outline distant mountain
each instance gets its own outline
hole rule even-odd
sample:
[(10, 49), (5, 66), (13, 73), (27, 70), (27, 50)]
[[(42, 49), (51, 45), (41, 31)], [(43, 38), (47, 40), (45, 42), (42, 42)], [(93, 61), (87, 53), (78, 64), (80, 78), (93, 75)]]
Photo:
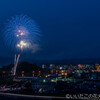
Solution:
[[(38, 70), (43, 70), (35, 64), (31, 64), (27, 62), (20, 62), (22, 63), (18, 64), (17, 69), (17, 73), (21, 73), (23, 71), (26, 73), (32, 73), (33, 70), (36, 72), (40, 71)], [(7, 71), (11, 71), (11, 70), (14, 66), (15, 65), (11, 64), (7, 66), (2, 66), (4, 67), (0, 68), (0, 70)]]
[(17, 72), (20, 73), (22, 72), (20, 71), (24, 71), (26, 73), (32, 73), (33, 69), (35, 72), (39, 72), (37, 71), (42, 70), (40, 67), (35, 64), (31, 64), (27, 62), (23, 62), (19, 64), (17, 68)]

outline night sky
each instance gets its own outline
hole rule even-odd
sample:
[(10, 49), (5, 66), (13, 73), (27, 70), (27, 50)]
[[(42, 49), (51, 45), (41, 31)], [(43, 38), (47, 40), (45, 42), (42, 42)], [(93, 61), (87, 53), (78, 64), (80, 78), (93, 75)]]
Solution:
[[(0, 27), (1, 33), (0, 33), (2, 36), (2, 31), (4, 27), (4, 24), (8, 18), (9, 19), (12, 16), (23, 14), (27, 15), (36, 21), (40, 28), (41, 32), (41, 38), (40, 43), (41, 49), (35, 53), (33, 54), (28, 53), (22, 54), (22, 59), (33, 60), (58, 60), (63, 59), (82, 58), (100, 58), (100, 0), (0, 0)], [(0, 40), (0, 60), (1, 58), (0, 64), (5, 63), (7, 62), (5, 61), (13, 61), (14, 53), (14, 52), (9, 50), (5, 48), (2, 38)]]

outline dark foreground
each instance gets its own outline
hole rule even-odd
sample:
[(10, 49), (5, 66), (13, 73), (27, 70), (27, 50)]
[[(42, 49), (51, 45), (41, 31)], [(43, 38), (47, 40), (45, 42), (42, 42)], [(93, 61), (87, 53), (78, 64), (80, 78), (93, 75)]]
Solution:
[[(0, 100), (63, 100), (58, 98), (58, 99), (48, 99), (48, 98), (46, 99), (46, 98), (19, 98), (19, 97), (2, 97), (0, 96)], [(63, 99), (64, 100), (64, 99)], [(65, 100), (66, 100), (66, 99)]]
[(51, 99), (39, 98), (26, 98), (14, 97), (6, 97), (0, 96), (0, 100), (53, 100)]
[(31, 97), (33, 98), (25, 97), (20, 97), (8, 96), (0, 95), (0, 100), (63, 100), (65, 99), (57, 98), (41, 98), (39, 97), (40, 98), (36, 97)]

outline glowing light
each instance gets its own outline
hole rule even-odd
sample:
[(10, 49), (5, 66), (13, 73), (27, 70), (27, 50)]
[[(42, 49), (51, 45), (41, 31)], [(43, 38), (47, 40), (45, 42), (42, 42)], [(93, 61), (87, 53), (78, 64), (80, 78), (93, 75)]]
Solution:
[(80, 67), (83, 65), (79, 64), (77, 65)]
[(18, 30), (18, 32), (21, 32), (21, 30)]
[(65, 73), (65, 77), (66, 76), (69, 74)]
[(22, 71), (22, 74), (24, 74), (24, 71)]
[(19, 44), (17, 44), (17, 47), (22, 48), (20, 49), (27, 48), (28, 47), (28, 43), (25, 42), (21, 40)]
[(45, 83), (46, 81), (44, 78), (43, 82)]
[(61, 70), (61, 73), (65, 72), (63, 71), (65, 70)]
[(48, 78), (50, 75), (51, 74), (48, 74)]
[(61, 75), (64, 75), (64, 73), (61, 73)]
[(18, 37), (20, 35), (17, 34), (16, 36)]
[(20, 35), (24, 35), (24, 33), (22, 31)]

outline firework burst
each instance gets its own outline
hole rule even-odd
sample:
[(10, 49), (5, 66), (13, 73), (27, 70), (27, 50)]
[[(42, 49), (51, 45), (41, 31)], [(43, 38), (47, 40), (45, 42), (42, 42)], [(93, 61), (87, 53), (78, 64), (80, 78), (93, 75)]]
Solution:
[(11, 50), (18, 51), (23, 51), (32, 50), (33, 52), (33, 48), (35, 53), (38, 49), (39, 47), (39, 42), (40, 32), (38, 27), (34, 20), (33, 20), (27, 16), (25, 15), (20, 15), (18, 16), (12, 17), (11, 19), (7, 21), (7, 22), (3, 36), (6, 46), (8, 46)]

